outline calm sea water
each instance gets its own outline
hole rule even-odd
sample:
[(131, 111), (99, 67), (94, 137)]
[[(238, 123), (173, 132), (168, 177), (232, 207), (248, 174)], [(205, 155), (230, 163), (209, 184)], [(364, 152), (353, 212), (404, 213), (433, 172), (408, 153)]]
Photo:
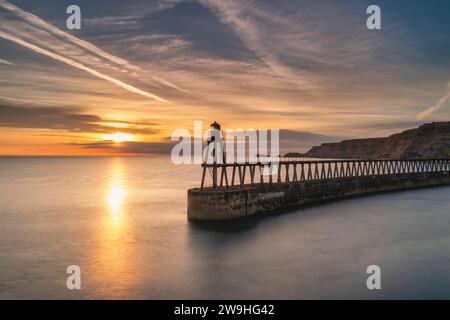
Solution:
[[(186, 189), (199, 185), (200, 169), (195, 166), (175, 166), (166, 158), (136, 157), (44, 158), (0, 158), (0, 298), (79, 299), (89, 298), (164, 299), (215, 299), (244, 298), (248, 299), (347, 298), (373, 299), (388, 298), (450, 298), (450, 187), (444, 187), (377, 195), (337, 202), (280, 215), (265, 216), (229, 225), (201, 225), (189, 223), (186, 218)], [(380, 265), (382, 272), (382, 291), (369, 291), (366, 287), (366, 267), (372, 264)], [(66, 290), (66, 267), (73, 264), (81, 266), (82, 290)]]

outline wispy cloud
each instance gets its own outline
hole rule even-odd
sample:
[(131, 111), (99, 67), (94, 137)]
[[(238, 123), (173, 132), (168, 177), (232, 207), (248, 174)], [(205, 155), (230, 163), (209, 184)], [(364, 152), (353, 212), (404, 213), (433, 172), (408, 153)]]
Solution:
[[(29, 49), (69, 65), (87, 72), (97, 77), (110, 82), (131, 92), (162, 102), (168, 102), (168, 100), (154, 93), (136, 87), (107, 73), (116, 72), (123, 74), (128, 74), (132, 77), (139, 78), (137, 72), (142, 71), (139, 67), (132, 64), (126, 60), (111, 54), (89, 42), (76, 37), (59, 29), (37, 16), (23, 10), (4, 0), (0, 0), (0, 8), (5, 9), (21, 20), (4, 18), (0, 23), (1, 37), (7, 40), (12, 41)], [(170, 88), (181, 89), (167, 80), (159, 76), (153, 75), (153, 80)], [(104, 69), (104, 71), (97, 70)]]
[[(376, 43), (364, 31), (364, 24), (360, 22), (360, 16), (349, 12), (348, 6), (327, 0), (325, 4), (300, 1), (283, 4), (276, 2), (241, 0), (199, 0), (199, 2), (211, 10), (225, 25), (229, 26), (247, 47), (265, 64), (272, 70), (273, 74), (287, 81), (295, 87), (311, 90), (327, 88), (334, 79), (337, 73), (368, 62), (375, 51), (384, 45), (385, 41), (380, 39)], [(395, 36), (398, 32), (390, 32)]]
[(41, 29), (46, 31), (89, 51), (95, 54), (119, 65), (132, 69), (136, 69), (137, 68), (130, 64), (126, 60), (115, 56), (110, 54), (90, 43), (61, 30), (54, 26), (37, 16), (27, 12), (8, 2), (4, 0), (0, 0), (0, 7), (9, 11), (15, 14), (26, 22), (33, 26)]
[(231, 1), (209, 0), (198, 0), (204, 5), (216, 13), (222, 22), (230, 26), (248, 48), (255, 53), (258, 58), (271, 68), (274, 73), (290, 81), (298, 86), (307, 87), (312, 86), (311, 77), (307, 77), (307, 73), (303, 70), (295, 70), (282, 63), (274, 50), (271, 50), (271, 46), (266, 46), (269, 41), (266, 27), (262, 25), (258, 19), (257, 11), (264, 14), (264, 18), (270, 18), (273, 20), (277, 20), (276, 14), (265, 11), (252, 2), (248, 1)]
[[(445, 56), (449, 25), (441, 15), (430, 15), (438, 11), (447, 12), (448, 4), (409, 6), (402, 9), (396, 4), (387, 1), (383, 6), (384, 15), (382, 31), (370, 31), (365, 27), (366, 5), (362, 1), (244, 0), (174, 0), (134, 1), (124, 4), (119, 0), (111, 0), (107, 7), (92, 1), (83, 2), (82, 30), (70, 32), (65, 29), (64, 16), (52, 9), (54, 5), (44, 0), (39, 7), (20, 2), (21, 9), (5, 0), (0, 0), (0, 25), (2, 53), (1, 58), (15, 63), (14, 68), (2, 63), (0, 85), (0, 97), (8, 97), (19, 104), (29, 101), (47, 106), (76, 106), (82, 109), (75, 114), (100, 115), (134, 120), (147, 117), (150, 112), (158, 122), (161, 136), (169, 134), (175, 127), (191, 127), (194, 120), (211, 121), (215, 119), (230, 128), (243, 127), (286, 128), (299, 132), (316, 132), (325, 135), (316, 137), (299, 136), (289, 141), (311, 139), (315, 141), (336, 135), (348, 137), (386, 135), (417, 121), (417, 113), (441, 99), (424, 113), (424, 117), (440, 109), (432, 118), (439, 121), (448, 118), (446, 103), (449, 94), (443, 90), (448, 80), (449, 59)], [(410, 29), (411, 22), (425, 24), (424, 17), (433, 17), (433, 22), (426, 22), (426, 28)], [(162, 103), (155, 98), (165, 99), (171, 103)]]
[(158, 96), (143, 90), (137, 88), (124, 82), (107, 75), (88, 67), (69, 58), (64, 57), (60, 55), (39, 47), (13, 36), (0, 31), (0, 37), (5, 39), (16, 43), (24, 47), (69, 65), (71, 66), (87, 72), (101, 79), (103, 79), (131, 92), (156, 100), (160, 102), (168, 102), (168, 101)]
[[(47, 43), (53, 49), (58, 49), (60, 54), (70, 56), (72, 51), (78, 59), (82, 59), (82, 62), (99, 63), (98, 58), (102, 58), (114, 65), (113, 68), (125, 73), (129, 73), (137, 77), (136, 72), (144, 72), (141, 68), (122, 58), (109, 53), (88, 41), (81, 39), (61, 30), (39, 17), (23, 10), (16, 6), (4, 0), (0, 0), (0, 7), (14, 14), (19, 17), (30, 26), (32, 26), (37, 29), (31, 31), (38, 31), (42, 36), (56, 36), (58, 39), (52, 38), (39, 38), (40, 43)], [(99, 18), (91, 21), (88, 18), (87, 22), (96, 24), (113, 23), (116, 25), (122, 25), (121, 21), (137, 23), (139, 18), (148, 13), (173, 7), (180, 0), (166, 0), (164, 1), (156, 1), (153, 5), (137, 9), (134, 16), (119, 17), (115, 16)], [(180, 87), (159, 76), (154, 76), (151, 78), (157, 82), (179, 90), (183, 91)], [(26, 35), (30, 32), (29, 28), (25, 28), (24, 32), (19, 32)], [(80, 54), (76, 54), (79, 48), (87, 51)], [(14, 25), (10, 30), (21, 30), (18, 26)], [(66, 45), (71, 44), (77, 47), (77, 51), (72, 47)], [(39, 31), (41, 31), (49, 33), (46, 35)], [(93, 56), (85, 55), (90, 52)], [(51, 42), (56, 40), (56, 44)], [(32, 39), (32, 36), (27, 39)], [(66, 44), (59, 42), (66, 42)]]

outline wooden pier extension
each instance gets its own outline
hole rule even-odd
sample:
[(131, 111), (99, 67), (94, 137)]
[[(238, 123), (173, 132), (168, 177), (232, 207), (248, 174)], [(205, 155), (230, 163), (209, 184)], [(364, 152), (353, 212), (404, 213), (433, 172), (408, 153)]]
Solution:
[(265, 212), (283, 210), (304, 206), (347, 197), (372, 193), (450, 184), (450, 159), (348, 160), (325, 160), (311, 161), (284, 159), (270, 163), (262, 163), (202, 164), (202, 178), (200, 187), (188, 190), (188, 218), (192, 220), (222, 220), (239, 218)]

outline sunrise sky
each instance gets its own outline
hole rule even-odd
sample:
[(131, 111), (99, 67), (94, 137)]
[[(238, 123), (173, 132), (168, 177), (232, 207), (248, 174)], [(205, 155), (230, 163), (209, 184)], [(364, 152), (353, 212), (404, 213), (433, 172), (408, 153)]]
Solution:
[[(450, 42), (449, 1), (363, 1), (359, 0), (331, 1), (270, 0), (262, 1), (233, 0), (77, 1), (0, 1), (0, 155), (52, 155), (159, 154), (169, 152), (171, 131), (178, 128), (193, 129), (193, 120), (203, 120), (206, 126), (216, 119), (226, 128), (282, 129), (281, 148), (285, 151), (303, 151), (313, 145), (345, 138), (384, 136), (431, 121), (448, 121), (450, 117)], [(82, 15), (82, 29), (71, 31), (66, 28), (66, 7), (72, 4), (80, 5)], [(366, 7), (371, 4), (379, 4), (382, 14), (382, 30), (366, 29)]]

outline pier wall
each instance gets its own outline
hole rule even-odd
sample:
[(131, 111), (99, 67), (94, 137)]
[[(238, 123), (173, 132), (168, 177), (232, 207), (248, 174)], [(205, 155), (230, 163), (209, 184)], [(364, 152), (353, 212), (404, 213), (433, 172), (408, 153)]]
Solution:
[(246, 185), (242, 188), (238, 186), (231, 188), (220, 188), (216, 190), (209, 188), (188, 190), (188, 206), (187, 211), (189, 220), (226, 220), (240, 218), (261, 213), (300, 208), (306, 206), (323, 203), (328, 201), (367, 194), (442, 185), (450, 185), (450, 172), (425, 172), (420, 173), (411, 173), (350, 177), (318, 180), (289, 182), (272, 184)]

